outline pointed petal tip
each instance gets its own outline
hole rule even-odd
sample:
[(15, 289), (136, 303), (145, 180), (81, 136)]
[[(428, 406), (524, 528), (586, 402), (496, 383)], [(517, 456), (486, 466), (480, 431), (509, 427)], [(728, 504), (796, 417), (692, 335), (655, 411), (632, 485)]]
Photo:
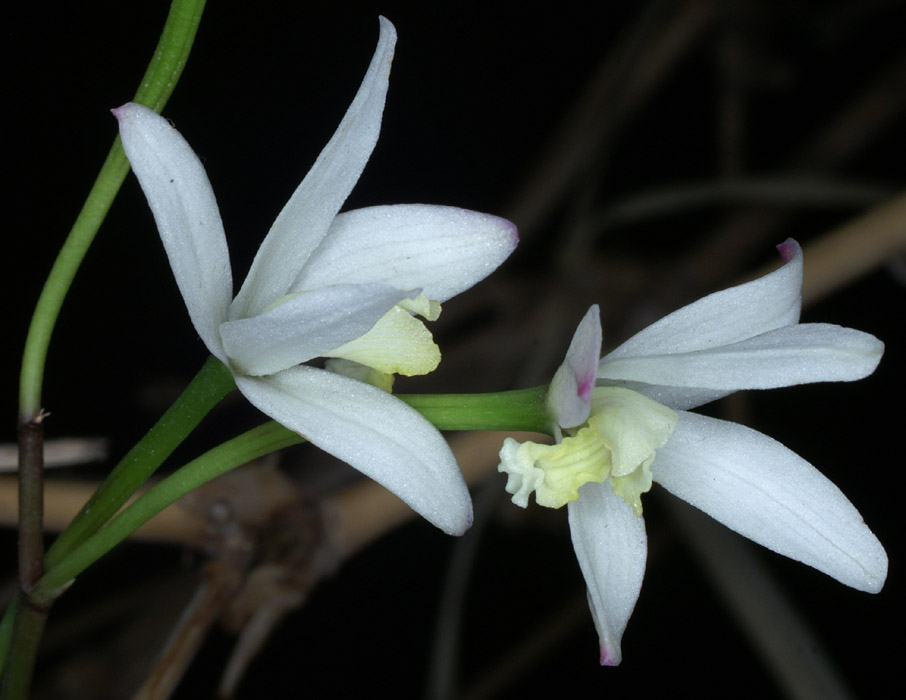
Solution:
[(472, 501), (466, 485), (463, 481), (464, 496), (458, 494), (444, 502), (442, 508), (436, 508), (430, 513), (418, 512), (430, 523), (449, 536), (460, 537), (465, 535), (472, 526), (474, 518)]
[(788, 238), (787, 240), (777, 246), (777, 249), (785, 263), (794, 259), (797, 255), (801, 255), (801, 248), (797, 241), (792, 238)]
[(390, 20), (379, 14), (379, 27), (380, 31), (379, 40), (379, 45), (383, 42), (388, 42), (390, 53), (389, 58), (392, 59), (395, 46), (398, 37), (395, 26)]
[(506, 251), (505, 257), (512, 253), (519, 243), (519, 234), (517, 225), (508, 219), (494, 215), (456, 207), (444, 207), (451, 215), (459, 218), (474, 231), (480, 231), (488, 243), (499, 245), (501, 249)]
[(382, 15), (379, 15), (378, 18), (380, 27), (382, 31), (391, 31), (395, 35), (396, 33), (395, 26), (389, 19)]
[(149, 109), (147, 108), (132, 102), (127, 102), (120, 106), (112, 109), (110, 111), (119, 122), (122, 122), (139, 111)]
[(450, 529), (441, 528), (445, 533), (454, 536), (462, 536), (473, 526), (473, 513), (471, 501), (468, 501), (468, 510), (465, 518), (460, 521), (456, 526)]
[(887, 554), (884, 548), (875, 536), (871, 534), (871, 543), (865, 547), (866, 553), (865, 557), (868, 561), (862, 562), (862, 577), (849, 580), (841, 580), (841, 582), (863, 592), (874, 594), (879, 594), (884, 587), (888, 573), (888, 567), (889, 563)]
[(516, 224), (510, 221), (505, 219), (501, 219), (504, 224), (505, 229), (507, 230), (510, 236), (510, 242), (513, 248), (515, 248), (519, 241), (519, 235), (518, 228)]
[(609, 649), (603, 646), (600, 649), (600, 666), (614, 667), (620, 665), (621, 661), (621, 654), (619, 649)]

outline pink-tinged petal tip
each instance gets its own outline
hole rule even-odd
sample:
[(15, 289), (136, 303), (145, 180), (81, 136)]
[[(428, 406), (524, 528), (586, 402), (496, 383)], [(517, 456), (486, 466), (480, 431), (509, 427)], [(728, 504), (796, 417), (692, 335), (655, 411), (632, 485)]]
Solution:
[(519, 238), (518, 227), (514, 223), (507, 220), (504, 220), (508, 225), (511, 243), (514, 249), (519, 242)]
[(621, 658), (619, 654), (613, 654), (607, 648), (602, 646), (600, 652), (600, 665), (612, 667), (617, 666), (621, 663)]
[(132, 114), (138, 111), (146, 109), (135, 103), (129, 102), (110, 110), (114, 117), (120, 122), (127, 118)]
[(777, 246), (777, 249), (785, 263), (788, 262), (795, 258), (801, 249), (797, 241), (792, 238), (788, 238), (787, 240)]

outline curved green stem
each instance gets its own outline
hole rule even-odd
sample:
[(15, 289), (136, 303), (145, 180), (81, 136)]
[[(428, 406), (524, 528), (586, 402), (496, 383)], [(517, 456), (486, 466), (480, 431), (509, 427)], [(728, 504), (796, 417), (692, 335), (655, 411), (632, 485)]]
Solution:
[[(23, 623), (35, 626), (43, 619), (22, 613), (44, 610), (73, 579), (150, 519), (197, 487), (247, 462), (288, 446), (304, 442), (304, 438), (272, 420), (222, 444), (187, 464), (156, 485), (103, 526), (107, 520), (150, 475), (153, 470), (179, 442), (222, 395), (235, 386), (229, 370), (215, 358), (211, 358), (180, 399), (142, 441), (122, 461), (48, 553), (47, 571), (28, 596), (29, 609), (20, 608), (15, 616), (8, 614), (0, 624), (0, 653), (14, 617), (16, 627)], [(550, 422), (545, 409), (546, 386), (522, 390), (481, 394), (403, 395), (397, 396), (421, 413), (438, 428), (444, 430), (523, 430), (548, 433)]]
[(124, 456), (73, 520), (52, 545), (45, 558), (45, 566), (49, 568), (54, 566), (99, 529), (116, 513), (196, 427), (217, 403), (236, 386), (231, 373), (216, 357), (209, 358), (181, 395), (145, 436)]
[[(129, 164), (117, 137), (83, 206), (54, 264), (38, 300), (27, 336), (20, 379), (20, 416), (23, 423), (32, 420), (40, 410), (44, 369), (49, 342), (63, 302), (77, 271), (129, 170)], [(160, 112), (172, 93), (185, 65), (194, 40), (206, 0), (174, 0), (154, 55), (133, 100)]]
[(35, 587), (33, 595), (39, 600), (44, 596), (53, 596), (58, 589), (64, 586), (139, 527), (187, 493), (216, 477), (257, 458), (288, 446), (303, 442), (304, 438), (274, 422), (269, 422), (222, 444), (182, 467), (149, 490), (126, 508), (107, 525), (89, 537), (48, 571)]
[[(48, 571), (36, 587), (32, 597), (40, 603), (44, 596), (52, 597), (61, 588), (154, 516), (202, 484), (252, 460), (288, 446), (305, 442), (303, 437), (275, 422), (271, 421), (222, 444), (182, 467), (140, 497), (106, 525), (83, 540), (80, 545), (48, 562)], [(550, 422), (544, 407), (547, 386), (528, 389), (484, 394), (404, 395), (397, 396), (420, 412), (440, 430), (522, 430), (548, 433)]]
[[(19, 559), (24, 565), (20, 571), (20, 586), (26, 593), (41, 573), (43, 554), (43, 458), (40, 431), (43, 377), (49, 343), (62, 305), (77, 271), (130, 168), (117, 137), (49, 274), (38, 300), (26, 338), (20, 378), (19, 415), (23, 438), (20, 455)], [(166, 103), (180, 77), (193, 43), (206, 0), (173, 0), (167, 20), (154, 55), (135, 95), (135, 101), (160, 111)], [(24, 613), (24, 607), (16, 617), (10, 664), (0, 655), (0, 669), (6, 667), (0, 686), (0, 699), (28, 697), (34, 657), (43, 627), (43, 612), (40, 620)]]

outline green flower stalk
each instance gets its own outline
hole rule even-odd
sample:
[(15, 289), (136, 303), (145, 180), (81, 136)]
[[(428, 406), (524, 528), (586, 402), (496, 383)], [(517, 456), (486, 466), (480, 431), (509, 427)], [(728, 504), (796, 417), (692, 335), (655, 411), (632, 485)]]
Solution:
[[(61, 307), (77, 271), (129, 170), (130, 169), (118, 138), (114, 143), (88, 196), (53, 266), (36, 305), (26, 340), (20, 377), (19, 408), (20, 429), (19, 554), (19, 581), (21, 590), (27, 594), (43, 572), (43, 507), (42, 386), (48, 347)], [(177, 83), (190, 53), (205, 4), (205, 0), (174, 0), (155, 53), (135, 95), (136, 101), (158, 111), (163, 108)], [(29, 692), (31, 673), (46, 611), (16, 603), (8, 610), (0, 627), (0, 698), (26, 698)], [(17, 642), (12, 644), (13, 656), (7, 664), (10, 640), (14, 634)]]

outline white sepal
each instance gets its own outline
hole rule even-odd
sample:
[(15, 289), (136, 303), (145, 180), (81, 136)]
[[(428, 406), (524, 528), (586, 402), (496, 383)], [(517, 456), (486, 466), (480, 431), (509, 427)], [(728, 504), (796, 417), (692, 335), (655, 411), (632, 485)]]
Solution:
[(597, 377), (612, 380), (635, 381), (664, 386), (701, 388), (724, 391), (773, 388), (818, 382), (851, 381), (866, 377), (874, 371), (883, 353), (884, 344), (873, 336), (856, 330), (828, 324), (798, 324), (782, 327), (736, 343), (682, 353), (616, 358), (601, 364)]
[(452, 452), (437, 429), (419, 413), (395, 397), (377, 388), (340, 375), (306, 366), (300, 366), (266, 377), (236, 377), (237, 386), (250, 402), (279, 423), (309, 439), (312, 443), (373, 479), (398, 496), (427, 520), (448, 534), (461, 535), (471, 525), (472, 511), (469, 493)]
[(669, 441), (658, 452), (651, 470), (655, 481), (671, 492), (742, 535), (774, 551), (807, 564), (856, 589), (869, 592), (879, 592), (886, 578), (887, 557), (882, 545), (868, 528), (856, 509), (839, 489), (810, 464), (778, 442), (758, 432), (740, 425), (681, 411), (679, 421)]
[(774, 272), (747, 283), (711, 294), (672, 313), (639, 332), (601, 360), (602, 369), (610, 360), (625, 357), (672, 354), (710, 348), (737, 342), (798, 321), (801, 305), (802, 255), (798, 244), (791, 240), (784, 244), (787, 262)]
[(232, 278), (227, 245), (216, 199), (202, 164), (187, 142), (171, 124), (152, 110), (130, 102), (112, 111), (118, 120), (123, 147), (149, 203), (178, 286), (185, 302), (192, 322), (209, 351), (222, 361), (227, 361), (216, 329), (226, 319), (232, 293)]
[(361, 175), (378, 139), (396, 40), (396, 30), (389, 21), (381, 16), (379, 43), (360, 88), (333, 136), (275, 221), (257, 253), (247, 277), (231, 308), (230, 317), (234, 319), (258, 314), (278, 298), (288, 293), (301, 267), (326, 234), (333, 220)]
[(389, 284), (400, 289), (420, 288), (427, 298), (442, 302), (469, 288), (492, 272), (512, 253), (518, 241), (515, 225), (495, 216), (452, 207), (411, 204), (378, 206), (345, 212), (337, 216), (328, 234), (293, 283), (293, 291), (344, 282)]
[(580, 490), (580, 498), (568, 504), (570, 529), (575, 552), (587, 585), (590, 608), (600, 640), (601, 665), (615, 666), (621, 662), (621, 639), (640, 593), (647, 557), (647, 539), (643, 517), (635, 514), (622, 498), (614, 494), (609, 483), (586, 483)]

